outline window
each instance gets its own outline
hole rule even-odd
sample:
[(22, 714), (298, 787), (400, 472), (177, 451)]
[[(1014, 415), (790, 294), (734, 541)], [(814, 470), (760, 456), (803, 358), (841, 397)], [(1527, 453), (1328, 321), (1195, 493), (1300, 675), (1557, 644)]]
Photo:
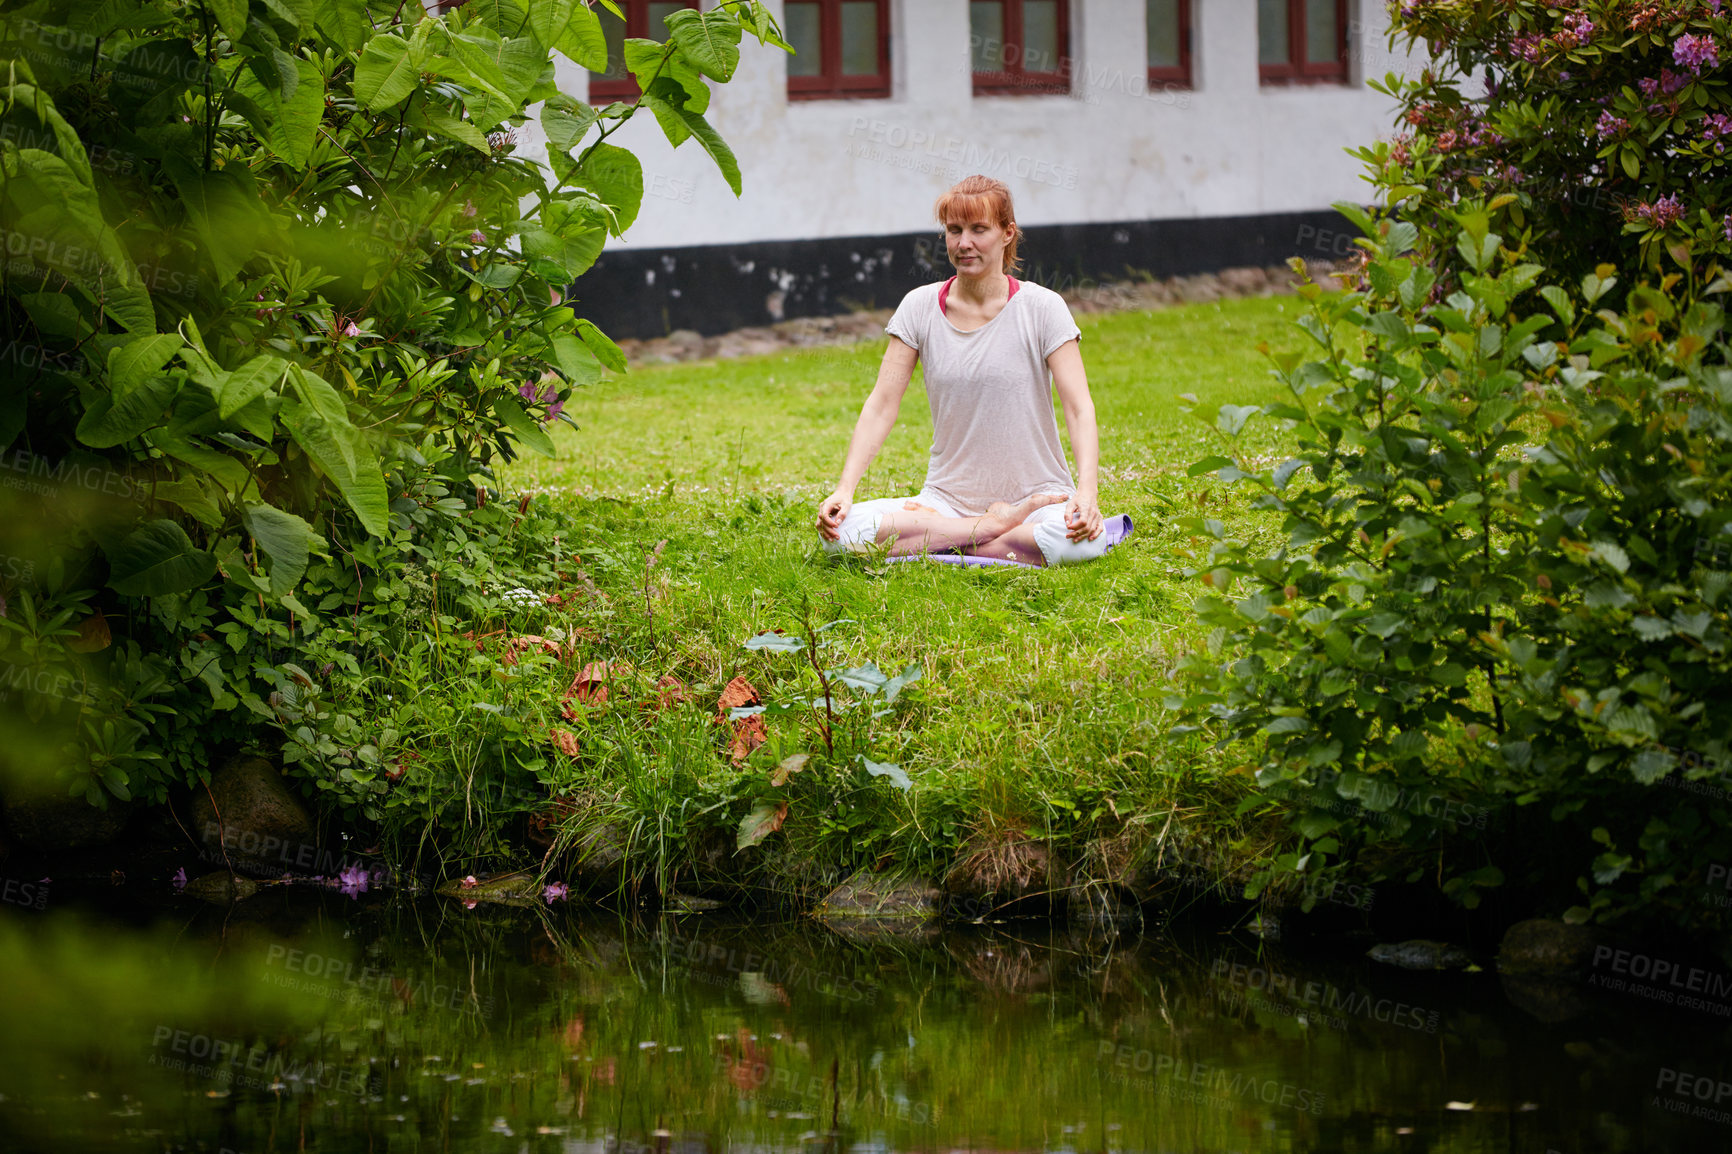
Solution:
[(1148, 83), (1150, 90), (1173, 87), (1188, 88), (1192, 86), (1191, 65), (1191, 0), (1145, 0), (1146, 20)]
[(596, 8), (608, 46), (608, 68), (605, 73), (590, 73), (590, 102), (596, 104), (614, 100), (632, 100), (638, 98), (639, 92), (635, 79), (625, 65), (623, 57), (623, 42), (629, 38), (644, 38), (665, 41), (668, 34), (664, 21), (667, 16), (682, 9), (697, 9), (697, 0), (674, 0), (667, 2), (651, 0), (617, 0), (626, 18), (624, 22), (603, 8)]
[(889, 34), (889, 0), (786, 0), (783, 21), (784, 35), (797, 54), (787, 58), (789, 98), (796, 99), (890, 96)]
[(1068, 54), (1068, 0), (970, 0), (970, 14), (973, 87), (975, 94), (1040, 93), (1069, 93), (1071, 64)]
[(1263, 83), (1347, 82), (1347, 0), (1258, 0), (1259, 74)]

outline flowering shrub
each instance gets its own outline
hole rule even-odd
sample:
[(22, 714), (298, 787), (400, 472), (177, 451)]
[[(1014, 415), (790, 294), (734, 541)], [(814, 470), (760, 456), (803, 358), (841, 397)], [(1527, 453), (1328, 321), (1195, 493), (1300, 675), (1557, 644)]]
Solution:
[[(1481, 890), (1511, 882), (1529, 900), (1578, 919), (1664, 912), (1682, 923), (1707, 923), (1720, 916), (1713, 871), (1732, 856), (1732, 632), (1725, 621), (1732, 594), (1732, 384), (1719, 307), (1701, 302), (1682, 310), (1664, 293), (1638, 285), (1614, 308), (1620, 279), (1605, 265), (1567, 293), (1506, 252), (1483, 212), (1466, 214), (1453, 246), (1467, 266), (1463, 288), (1431, 303), (1435, 273), (1409, 253), (1419, 229), (1404, 221), (1363, 222), (1374, 237), (1361, 289), (1336, 295), (1303, 285), (1317, 356), (1272, 355), (1289, 396), (1272, 406), (1222, 406), (1223, 453), (1192, 466), (1253, 488), (1284, 523), (1278, 546), (1254, 546), (1217, 518), (1191, 518), (1201, 621), (1215, 629), (1207, 650), (1188, 658), (1174, 705), (1244, 752), (1266, 803), (1289, 814), (1298, 843), (1271, 864), (1313, 882), (1340, 868), (1441, 881), (1447, 894), (1474, 906)], [(1291, 456), (1271, 467), (1237, 449), (1239, 430), (1259, 415), (1292, 423)]]
[[(1275, 549), (1254, 548), (1218, 519), (1194, 519), (1200, 617), (1214, 629), (1208, 649), (1187, 661), (1175, 705), (1246, 755), (1265, 803), (1288, 814), (1295, 837), (1261, 878), (1353, 868), (1414, 881), (1434, 877), (1465, 906), (1507, 882), (1524, 903), (1578, 920), (1660, 916), (1700, 929), (1721, 916), (1713, 881), (1732, 853), (1732, 635), (1725, 624), (1732, 599), (1732, 378), (1719, 295), (1732, 284), (1720, 271), (1732, 246), (1732, 176), (1724, 157), (1732, 100), (1720, 63), (1732, 48), (1732, 16), (1720, 3), (1419, 0), (1398, 6), (1391, 36), (1425, 42), (1435, 60), (1419, 79), (1382, 82), (1401, 103), (1401, 134), (1359, 152), (1386, 203), (1373, 213), (1338, 205), (1366, 232), (1364, 266), (1340, 295), (1304, 286), (1312, 311), (1300, 323), (1323, 355), (1272, 355), (1286, 403), (1220, 410), (1227, 450), (1192, 467), (1256, 487), (1285, 530)], [(1269, 468), (1234, 450), (1240, 428), (1258, 414), (1286, 421), (1293, 434), (1289, 458)]]
[[(610, 137), (641, 109), (675, 146), (696, 141), (738, 195), (738, 162), (705, 118), (713, 84), (733, 76), (744, 34), (785, 48), (763, 3), (734, 0), (669, 16), (667, 43), (633, 38), (623, 48), (643, 97), (592, 108), (555, 88), (554, 54), (598, 72), (609, 58), (598, 9), (619, 10), (612, 0), (490, 0), (437, 15), (391, 0), (24, 2), (0, 14), (0, 335), (0, 450), (10, 472), (0, 493), (0, 665), (28, 692), (0, 718), (0, 771), (72, 767), (70, 787), (96, 801), (138, 793), (160, 802), (166, 783), (196, 781), (212, 760), (204, 742), (260, 742), (259, 726), (281, 726), (282, 669), (345, 614), (355, 624), (399, 582), (393, 569), (469, 548), (494, 465), (523, 451), (553, 453), (547, 429), (573, 391), (626, 366), (617, 346), (561, 298), (641, 207), (642, 165)], [(320, 783), (357, 807), (371, 802), (373, 784), (346, 767)], [(518, 154), (518, 132), (537, 118), (547, 160)], [(305, 726), (304, 746), (360, 747)], [(500, 575), (475, 561), (464, 572)]]
[(1449, 212), (1469, 199), (1491, 207), (1493, 226), (1512, 248), (1537, 252), (1564, 283), (1574, 283), (1603, 262), (1658, 271), (1664, 262), (1705, 285), (1732, 248), (1732, 169), (1727, 168), (1726, 139), (1732, 132), (1732, 87), (1721, 61), (1732, 59), (1732, 7), (1715, 0), (1513, 0), (1490, 5), (1476, 0), (1419, 0), (1394, 6), (1391, 41), (1430, 50), (1432, 65), (1415, 81), (1392, 76), (1372, 85), (1400, 100), (1401, 132), (1392, 140), (1359, 150), (1380, 190), (1422, 229), (1418, 250), (1447, 276), (1459, 264), (1449, 251)]

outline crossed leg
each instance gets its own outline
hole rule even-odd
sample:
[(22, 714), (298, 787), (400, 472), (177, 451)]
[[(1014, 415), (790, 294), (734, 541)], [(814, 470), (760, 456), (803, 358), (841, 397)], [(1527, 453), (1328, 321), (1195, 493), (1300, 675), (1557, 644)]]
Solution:
[(901, 510), (888, 513), (881, 518), (876, 538), (878, 543), (890, 543), (890, 556), (899, 556), (962, 549), (973, 555), (1008, 559), (1013, 552), (1016, 559), (1042, 564), (1042, 555), (1035, 542), (1033, 527), (1021, 523), (1038, 508), (1068, 500), (1061, 494), (1038, 494), (1014, 505), (1002, 501), (992, 504), (985, 515), (973, 517), (950, 517), (910, 500)]

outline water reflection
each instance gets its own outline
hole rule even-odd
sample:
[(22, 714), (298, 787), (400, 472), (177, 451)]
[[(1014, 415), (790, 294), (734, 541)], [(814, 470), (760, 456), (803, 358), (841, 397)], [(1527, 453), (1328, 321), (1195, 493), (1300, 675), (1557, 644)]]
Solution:
[(1597, 1151), (1725, 1148), (1732, 1104), (1722, 1022), (1582, 989), (1501, 982), (1495, 974), (1417, 975), (1373, 970), (1350, 949), (1335, 956), (1280, 954), (1218, 934), (1105, 936), (1029, 923), (962, 932), (840, 934), (812, 921), (747, 923), (706, 915), (635, 922), (590, 911), (466, 910), (454, 903), (353, 904), (329, 894), (274, 891), (229, 909), (177, 908), (142, 926), (66, 909), (0, 919), (0, 1131), (9, 1150), (334, 1150), (559, 1151), (625, 1154), (735, 1150), (1348, 1151)]

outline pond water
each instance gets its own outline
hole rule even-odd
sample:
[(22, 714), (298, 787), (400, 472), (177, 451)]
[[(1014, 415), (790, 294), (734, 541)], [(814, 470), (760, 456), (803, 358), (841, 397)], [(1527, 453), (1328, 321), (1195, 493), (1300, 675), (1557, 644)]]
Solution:
[(432, 901), (352, 902), (335, 893), (278, 890), (226, 909), (191, 903), (131, 917), (65, 905), (0, 913), (0, 1149), (48, 1151), (450, 1151), (698, 1154), (709, 1151), (1534, 1151), (1688, 1151), (1732, 1148), (1732, 1080), (1723, 1018), (1593, 989), (1515, 985), (1492, 973), (1412, 974), (1372, 965), (1356, 948), (1302, 955), (1215, 931), (1148, 928), (1112, 935), (1030, 921), (911, 934), (699, 915), (631, 918), (576, 906), (524, 911)]

